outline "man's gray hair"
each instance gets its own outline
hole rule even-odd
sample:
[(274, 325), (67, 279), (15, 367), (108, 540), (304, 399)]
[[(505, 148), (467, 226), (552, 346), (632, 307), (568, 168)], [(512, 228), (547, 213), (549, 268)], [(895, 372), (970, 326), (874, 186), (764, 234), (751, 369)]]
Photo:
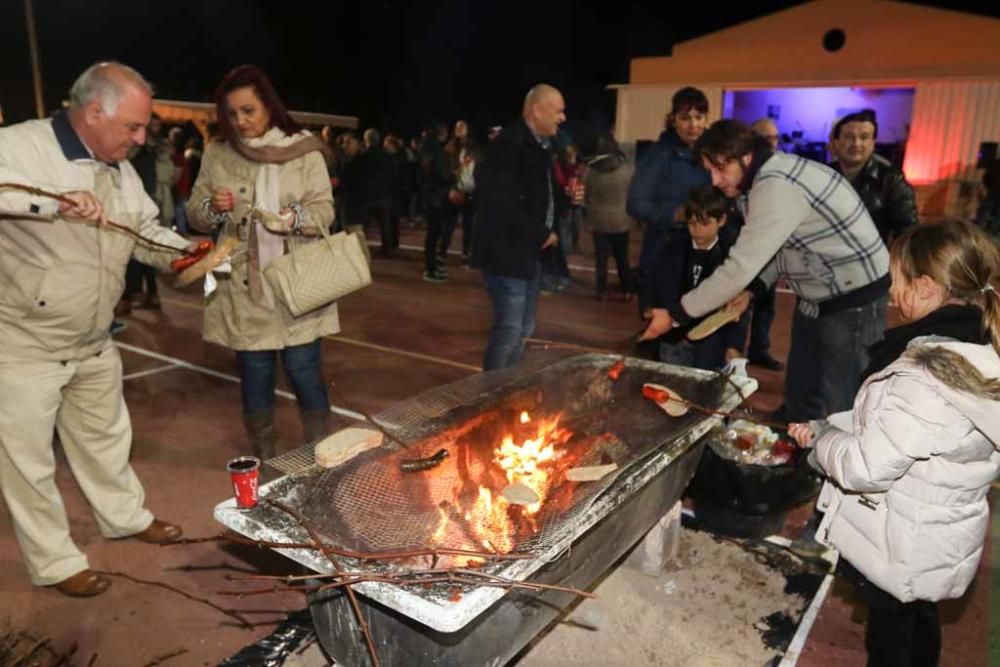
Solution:
[(152, 96), (154, 88), (136, 70), (126, 65), (112, 61), (96, 63), (83, 72), (73, 84), (70, 90), (70, 107), (81, 108), (93, 100), (99, 100), (103, 111), (109, 116), (114, 116), (125, 90), (126, 84), (131, 84), (144, 89)]

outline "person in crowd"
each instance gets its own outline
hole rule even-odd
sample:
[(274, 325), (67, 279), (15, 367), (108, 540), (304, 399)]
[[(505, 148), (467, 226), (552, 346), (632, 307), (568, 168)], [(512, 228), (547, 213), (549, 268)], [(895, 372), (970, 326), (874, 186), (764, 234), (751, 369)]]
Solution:
[(454, 133), (457, 151), (457, 174), (456, 191), (461, 194), (458, 207), (462, 226), (462, 257), (465, 264), (469, 261), (473, 236), (476, 210), (476, 194), (475, 171), (480, 159), (479, 148), (468, 123), (462, 119), (455, 123)]
[[(62, 202), (8, 188), (0, 191), (0, 209), (7, 219), (0, 225), (0, 279), (21, 288), (4, 290), (0, 300), (0, 324), (4, 333), (0, 357), (0, 485), (32, 583), (75, 597), (98, 596), (110, 586), (110, 579), (91, 570), (87, 558), (73, 542), (63, 501), (56, 483), (55, 431), (75, 478), (94, 513), (100, 533), (107, 538), (132, 537), (147, 543), (173, 542), (183, 534), (181, 528), (155, 518), (146, 507), (143, 487), (129, 463), (133, 435), (123, 394), (121, 357), (109, 334), (113, 308), (121, 293), (126, 264), (131, 256), (168, 271), (171, 262), (197, 246), (158, 223), (158, 211), (126, 156), (133, 146), (143, 144), (152, 109), (151, 87), (136, 70), (118, 63), (106, 62), (91, 66), (71, 85), (69, 106), (50, 119), (29, 121), (0, 129), (0, 181), (62, 192)], [(176, 253), (137, 243), (133, 237), (106, 227), (108, 220), (130, 228), (151, 241), (178, 249)]]
[[(651, 286), (654, 294), (653, 307), (677, 309), (680, 298), (710, 276), (726, 260), (738, 234), (726, 225), (728, 204), (727, 197), (711, 185), (698, 186), (689, 193), (684, 212), (688, 225), (671, 229), (660, 249), (661, 256), (656, 259), (656, 266), (664, 268), (656, 273), (656, 282)], [(692, 343), (685, 338), (690, 326), (675, 327), (660, 338), (660, 358), (662, 362), (710, 370), (719, 370), (727, 362), (739, 356), (746, 336), (747, 315), (743, 315), (738, 322), (727, 324), (711, 335)]]
[(173, 149), (165, 132), (161, 121), (154, 115), (148, 135), (147, 145), (153, 149), (155, 160), (155, 192), (153, 198), (160, 210), (160, 225), (167, 227), (172, 227), (175, 207), (173, 195), (173, 188), (177, 181), (178, 173), (173, 160)]
[(579, 251), (579, 235), (582, 228), (583, 202), (577, 195), (578, 186), (583, 183), (586, 166), (580, 157), (576, 144), (569, 143), (559, 152), (555, 165), (555, 174), (556, 182), (568, 199), (568, 206), (560, 222), (559, 231), (563, 254), (568, 258), (571, 253)]
[(657, 142), (649, 147), (639, 161), (628, 195), (627, 213), (645, 227), (639, 260), (640, 290), (640, 310), (646, 310), (651, 292), (643, 287), (657, 269), (651, 263), (659, 254), (659, 248), (672, 227), (683, 224), (683, 209), (689, 193), (695, 187), (709, 183), (709, 174), (695, 157), (693, 147), (706, 129), (710, 102), (701, 90), (687, 86), (676, 92), (672, 99), (671, 108), (666, 118), (665, 128)]
[(252, 451), (262, 458), (273, 457), (278, 440), (273, 413), (277, 363), (279, 356), (298, 402), (304, 441), (313, 443), (329, 432), (330, 405), (322, 370), (321, 337), (339, 332), (337, 304), (333, 303), (295, 318), (277, 298), (263, 274), (271, 261), (303, 242), (322, 242), (320, 229), (333, 223), (333, 199), (321, 139), (303, 130), (291, 118), (266, 74), (254, 65), (242, 65), (227, 73), (216, 88), (215, 101), (221, 137), (206, 146), (200, 173), (188, 205), (188, 218), (194, 228), (207, 233), (221, 227), (221, 236), (238, 238), (239, 244), (232, 254), (232, 273), (219, 274), (217, 290), (209, 296), (204, 317), (204, 340), (235, 350), (240, 370), (243, 419)]
[(370, 128), (364, 132), (363, 139), (364, 147), (361, 155), (362, 171), (365, 182), (364, 190), (365, 194), (366, 224), (371, 224), (380, 231), (381, 245), (381, 254), (388, 257), (398, 245), (397, 226), (392, 219), (393, 183), (393, 165), (391, 159), (382, 148), (381, 136), (377, 130)]
[(869, 666), (937, 665), (942, 648), (937, 601), (961, 597), (973, 581), (983, 550), (990, 514), (988, 493), (1000, 470), (1000, 263), (997, 246), (975, 225), (958, 220), (907, 227), (893, 243), (891, 251), (892, 298), (904, 323), (886, 331), (885, 339), (872, 348), (870, 365), (864, 371), (865, 380), (853, 404), (853, 412), (832, 415), (826, 420), (791, 425), (790, 433), (801, 445), (814, 448), (810, 456), (827, 477), (817, 506), (825, 513), (817, 534), (820, 540), (840, 551), (839, 573), (856, 585), (860, 597), (868, 606), (865, 639)]
[[(439, 270), (446, 276), (448, 275), (447, 266), (447, 257), (465, 200), (465, 195), (458, 187), (458, 179), (460, 174), (459, 155), (461, 150), (459, 138), (453, 133), (444, 144), (443, 151), (447, 162), (453, 170), (452, 187), (447, 191), (446, 204), (447, 214), (440, 234), (438, 246), (438, 262)], [(467, 133), (467, 126), (456, 123), (456, 128), (462, 129)]]
[(443, 254), (440, 249), (442, 238), (454, 224), (453, 218), (457, 213), (455, 206), (449, 199), (449, 195), (454, 189), (456, 180), (453, 156), (444, 149), (449, 140), (449, 130), (446, 124), (437, 121), (431, 124), (430, 131), (423, 144), (419, 159), (420, 165), (420, 185), (422, 202), (427, 221), (427, 227), (424, 246), (425, 264), (423, 279), (428, 282), (441, 283), (448, 281), (448, 275)]
[[(343, 217), (338, 224), (343, 230), (361, 235), (364, 239), (367, 210), (365, 205), (366, 189), (361, 141), (354, 131), (347, 131), (341, 135), (343, 156), (339, 173), (339, 179), (336, 198), (341, 200), (343, 208)], [(362, 248), (368, 253), (368, 246), (365, 242)]]
[[(775, 318), (776, 293), (777, 285), (773, 285), (754, 299), (751, 308), (751, 320), (749, 341), (747, 352), (749, 363), (771, 371), (780, 371), (784, 369), (784, 364), (773, 357), (771, 353), (770, 330)], [(764, 139), (772, 151), (778, 151), (780, 132), (772, 118), (760, 118), (751, 125), (753, 132)]]
[(755, 121), (750, 125), (753, 132), (764, 139), (770, 147), (772, 151), (776, 151), (780, 150), (780, 132), (774, 120), (768, 116)]
[(908, 227), (918, 223), (914, 193), (901, 170), (891, 165), (889, 161), (874, 152), (878, 131), (877, 117), (873, 110), (864, 110), (843, 116), (835, 125), (831, 134), (830, 147), (835, 158), (831, 165), (847, 179), (859, 194), (885, 243), (889, 245), (893, 239)]
[(604, 133), (596, 140), (596, 155), (589, 160), (584, 177), (585, 191), (585, 225), (591, 231), (595, 250), (596, 297), (600, 300), (607, 298), (607, 272), (609, 255), (614, 255), (620, 289), (625, 300), (629, 300), (632, 294), (631, 273), (629, 262), (629, 235), (633, 222), (626, 212), (627, 193), (635, 171), (634, 166), (627, 161), (624, 153), (610, 133)]
[(389, 134), (383, 141), (383, 150), (388, 157), (391, 168), (391, 198), (390, 219), (394, 248), (398, 248), (400, 228), (407, 202), (409, 167), (407, 156), (401, 139), (397, 136)]
[(407, 147), (407, 157), (409, 169), (409, 204), (406, 210), (407, 223), (412, 227), (416, 226), (418, 220), (424, 218), (422, 199), (420, 195), (421, 186), (420, 163), (419, 159), (423, 148), (423, 136), (415, 136), (410, 138)]
[(203, 146), (203, 142), (200, 136), (196, 135), (187, 139), (184, 151), (184, 157), (189, 166), (190, 172), (190, 179), (192, 186), (196, 180), (200, 170)]
[[(171, 228), (172, 222), (167, 225), (166, 210), (173, 217), (173, 203), (171, 186), (176, 172), (167, 142), (163, 137), (162, 120), (153, 112), (147, 130), (145, 143), (132, 148), (129, 158), (143, 182), (144, 189), (158, 207), (160, 224)], [(132, 258), (128, 264), (123, 294), (115, 310), (115, 316), (120, 317), (130, 314), (133, 307), (155, 309), (161, 309), (158, 293), (157, 272), (156, 268)]]
[(174, 210), (173, 225), (174, 229), (183, 234), (187, 234), (186, 203), (189, 198), (192, 184), (190, 165), (185, 156), (185, 143), (184, 130), (180, 127), (173, 127), (168, 134), (168, 142), (171, 152), (171, 157), (175, 167), (174, 204)]
[(977, 211), (975, 221), (994, 241), (1000, 243), (1000, 161), (994, 161), (986, 168), (983, 175), (980, 192), (980, 201)]
[[(543, 249), (541, 259), (541, 269), (540, 292), (544, 295), (558, 294), (569, 288), (573, 284), (567, 255), (562, 242)], [(561, 241), (565, 236), (564, 231), (567, 226), (574, 199), (582, 203), (582, 191), (571, 192), (561, 187), (555, 170), (559, 164), (561, 149), (554, 139), (550, 153), (553, 170), (553, 196), (555, 223), (554, 230)]]
[(888, 286), (888, 252), (858, 195), (843, 176), (828, 166), (794, 155), (774, 151), (744, 123), (726, 119), (712, 124), (695, 147), (713, 182), (727, 197), (746, 196), (745, 225), (727, 259), (715, 272), (670, 308), (652, 308), (644, 339), (657, 338), (676, 324), (686, 325), (727, 304), (739, 312), (782, 276), (797, 297), (784, 395), (787, 420), (804, 421), (849, 408), (860, 384), (862, 371), (868, 364), (868, 348), (883, 337)]
[(523, 356), (524, 340), (534, 332), (539, 287), (541, 251), (559, 242), (554, 227), (553, 176), (549, 144), (566, 118), (563, 96), (556, 88), (546, 84), (537, 84), (525, 96), (521, 118), (505, 127), (487, 147), (485, 157), (477, 173), (479, 207), (472, 250), (472, 265), (481, 269), (493, 312), (493, 322), (483, 361), (485, 371), (516, 365)]

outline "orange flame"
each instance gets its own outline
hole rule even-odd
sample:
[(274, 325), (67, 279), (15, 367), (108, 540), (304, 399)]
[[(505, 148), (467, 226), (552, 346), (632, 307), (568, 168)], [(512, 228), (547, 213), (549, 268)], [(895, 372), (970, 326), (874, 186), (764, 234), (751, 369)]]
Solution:
[[(514, 442), (514, 436), (509, 434), (504, 436), (500, 446), (494, 450), (494, 462), (504, 470), (509, 483), (521, 483), (531, 488), (539, 497), (539, 502), (526, 507), (527, 514), (535, 514), (540, 508), (547, 494), (550, 482), (547, 463), (554, 461), (558, 456), (556, 445), (565, 442), (570, 435), (569, 431), (558, 427), (559, 414), (552, 418), (540, 420), (536, 427), (534, 437), (528, 437), (519, 445)], [(521, 424), (530, 423), (530, 417), (527, 412), (521, 412)]]
[(446, 535), (448, 525), (450, 520), (447, 512), (442, 508), (438, 506), (439, 522), (432, 536), (431, 543), (435, 546), (442, 543)]
[(490, 490), (480, 485), (478, 497), (473, 507), (465, 516), (475, 531), (476, 535), (480, 537), (482, 546), (488, 550), (494, 550), (500, 553), (507, 553), (514, 549), (513, 532), (513, 527), (507, 515), (508, 501), (499, 494), (495, 499)]
[[(573, 432), (559, 426), (559, 415), (533, 423), (528, 412), (522, 411), (512, 430), (521, 435), (505, 434), (495, 451), (493, 461), (504, 473), (509, 484), (520, 483), (531, 488), (539, 497), (539, 502), (512, 511), (511, 503), (500, 493), (479, 485), (476, 500), (463, 514), (470, 534), (474, 536), (473, 544), (466, 544), (464, 548), (475, 549), (482, 548), (500, 553), (509, 553), (515, 548), (519, 521), (525, 521), (530, 530), (537, 532), (538, 528), (534, 515), (539, 511), (548, 493), (552, 480), (551, 464), (561, 456), (558, 446), (567, 443)], [(436, 544), (445, 540), (448, 534), (449, 514), (439, 507), (439, 521), (432, 538)], [(477, 558), (455, 557), (455, 563), (478, 562)], [(520, 437), (523, 441), (517, 445), (515, 437)]]

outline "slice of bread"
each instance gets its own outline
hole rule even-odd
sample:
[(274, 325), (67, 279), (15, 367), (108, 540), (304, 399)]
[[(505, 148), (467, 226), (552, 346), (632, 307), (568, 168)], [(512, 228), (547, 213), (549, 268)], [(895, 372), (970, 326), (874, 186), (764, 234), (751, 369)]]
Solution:
[(315, 458), (317, 465), (326, 468), (331, 468), (341, 464), (359, 454), (382, 444), (384, 435), (378, 430), (364, 427), (347, 427), (330, 435), (315, 445)]

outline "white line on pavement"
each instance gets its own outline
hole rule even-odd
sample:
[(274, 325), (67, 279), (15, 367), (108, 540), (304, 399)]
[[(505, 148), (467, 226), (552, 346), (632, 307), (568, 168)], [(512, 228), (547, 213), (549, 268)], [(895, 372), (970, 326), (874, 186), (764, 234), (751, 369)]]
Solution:
[(177, 364), (172, 363), (165, 366), (140, 371), (123, 376), (123, 381), (135, 379), (167, 371), (178, 368)]
[[(240, 378), (179, 359), (141, 348), (128, 344), (116, 341), (116, 345), (121, 349), (151, 358), (170, 363), (177, 367), (195, 371), (220, 379), (240, 384)], [(337, 414), (361, 421), (366, 421), (366, 417), (359, 413), (346, 409), (331, 405), (330, 410)], [(296, 400), (294, 394), (283, 390), (275, 390), (275, 395), (292, 400)]]

